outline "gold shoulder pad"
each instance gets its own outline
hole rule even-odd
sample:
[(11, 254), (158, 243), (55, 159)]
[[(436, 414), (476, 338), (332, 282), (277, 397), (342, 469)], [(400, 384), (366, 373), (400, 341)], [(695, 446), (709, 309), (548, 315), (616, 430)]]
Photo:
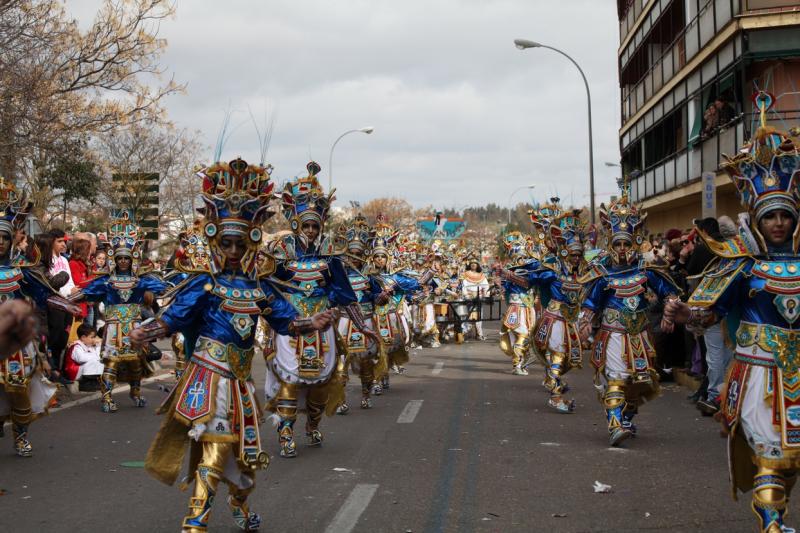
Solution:
[(590, 264), (588, 270), (577, 279), (578, 283), (584, 284), (589, 283), (595, 280), (605, 276), (607, 273), (605, 268), (601, 264), (596, 263)]
[(753, 249), (753, 245), (739, 235), (727, 238), (721, 241), (717, 241), (700, 230), (698, 233), (701, 237), (712, 253), (721, 258), (730, 259), (746, 257), (750, 257), (759, 253), (759, 249)]
[(275, 257), (271, 254), (262, 253), (262, 254), (258, 261), (257, 266), (257, 276), (259, 279), (270, 276), (275, 273), (276, 269), (276, 261)]
[(735, 259), (722, 259), (711, 264), (706, 270), (698, 286), (691, 295), (687, 302), (690, 306), (699, 307), (708, 307), (713, 305), (731, 284), (737, 276), (750, 262), (747, 258), (737, 258)]

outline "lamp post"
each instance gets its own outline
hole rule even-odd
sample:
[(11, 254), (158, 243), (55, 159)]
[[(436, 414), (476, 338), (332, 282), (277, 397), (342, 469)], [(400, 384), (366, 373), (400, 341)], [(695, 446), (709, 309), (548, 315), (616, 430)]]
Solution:
[(604, 162), (604, 165), (609, 168), (618, 167), (620, 172), (620, 177), (624, 176), (623, 175), (623, 168), (621, 164), (612, 162)]
[(371, 134), (374, 130), (374, 128), (370, 126), (361, 128), (349, 130), (343, 133), (336, 139), (331, 148), (329, 156), (328, 175), (329, 175), (328, 188), (329, 194), (332, 189), (332, 163), (333, 153), (336, 146), (341, 139), (347, 135), (353, 133), (359, 132), (367, 134)]
[(511, 203), (514, 195), (518, 192), (525, 189), (534, 189), (536, 185), (525, 185), (527, 186), (522, 186), (514, 190), (509, 197), (508, 208), (508, 227), (511, 223), (511, 212), (512, 208)]
[(582, 78), (586, 88), (588, 109), (588, 125), (589, 147), (589, 162), (590, 184), (590, 200), (591, 222), (595, 224), (595, 206), (594, 183), (593, 148), (592, 122), (591, 103), (591, 97), (588, 82), (582, 69), (574, 59), (564, 52), (556, 48), (532, 41), (524, 39), (515, 39), (514, 44), (518, 49), (523, 50), (530, 48), (545, 48), (556, 52), (567, 58), (578, 70)]

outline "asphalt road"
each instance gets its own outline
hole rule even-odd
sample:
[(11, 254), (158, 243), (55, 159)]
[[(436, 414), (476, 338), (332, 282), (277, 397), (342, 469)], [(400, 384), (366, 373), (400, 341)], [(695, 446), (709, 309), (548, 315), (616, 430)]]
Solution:
[[(716, 425), (685, 401), (686, 390), (667, 383), (662, 397), (642, 408), (637, 420), (640, 435), (620, 449), (609, 449), (603, 413), (594, 393), (589, 367), (568, 375), (577, 402), (577, 413), (565, 416), (546, 409), (540, 366), (528, 377), (511, 376), (509, 360), (498, 350), (495, 333), (489, 341), (415, 351), (405, 376), (393, 376), (391, 390), (376, 399), (372, 411), (359, 410), (357, 378), (349, 385), (354, 407), (348, 415), (323, 420), (324, 447), (300, 447), (298, 459), (281, 459), (272, 427), (261, 428), (273, 464), (258, 476), (258, 487), (251, 498), (252, 508), (262, 514), (264, 531), (339, 532), (499, 532), (522, 531), (607, 532), (659, 531), (747, 532), (757, 530), (747, 496), (736, 502), (731, 499), (726, 474), (725, 445)], [(0, 441), (0, 532), (178, 532), (189, 494), (151, 479), (140, 466), (160, 419), (149, 409), (137, 410), (120, 394), (118, 414), (102, 414), (94, 401), (65, 409), (33, 424), (31, 433), (36, 455), (29, 460), (13, 456), (10, 434)], [(209, 530), (235, 532), (224, 498), (217, 498)], [(144, 388), (152, 406), (164, 395), (155, 382)], [(612, 486), (610, 493), (594, 493), (595, 480)], [(263, 361), (253, 373), (263, 382)]]

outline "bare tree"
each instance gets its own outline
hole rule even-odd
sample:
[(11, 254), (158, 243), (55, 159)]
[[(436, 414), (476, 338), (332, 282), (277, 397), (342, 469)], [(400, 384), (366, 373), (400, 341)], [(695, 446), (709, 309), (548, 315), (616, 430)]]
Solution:
[[(194, 218), (195, 199), (200, 189), (200, 181), (195, 175), (196, 165), (200, 162), (201, 152), (206, 148), (197, 140), (199, 133), (177, 128), (169, 124), (164, 125), (141, 123), (98, 136), (94, 148), (98, 158), (103, 162), (106, 178), (102, 189), (108, 208), (127, 208), (136, 214), (147, 206), (150, 198), (149, 183), (138, 178), (144, 175), (158, 174), (159, 228), (163, 235), (173, 237), (190, 226)], [(116, 182), (111, 179), (112, 174), (117, 176)]]
[(172, 79), (159, 84), (163, 71), (157, 62), (167, 42), (158, 38), (159, 22), (173, 14), (173, 5), (165, 0), (105, 0), (92, 26), (84, 32), (66, 14), (60, 0), (5, 0), (0, 3), (0, 174), (12, 177), (29, 176), (34, 173), (34, 159), (43, 152), (54, 151), (76, 138), (113, 130), (124, 124), (158, 120), (162, 117), (161, 101), (167, 95), (183, 89)]

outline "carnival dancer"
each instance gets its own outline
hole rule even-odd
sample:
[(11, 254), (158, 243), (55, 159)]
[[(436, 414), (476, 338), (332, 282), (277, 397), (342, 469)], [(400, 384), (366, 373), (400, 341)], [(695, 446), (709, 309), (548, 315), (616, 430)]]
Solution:
[(658, 376), (652, 364), (655, 353), (647, 327), (648, 290), (664, 301), (676, 297), (680, 291), (665, 270), (645, 263), (638, 250), (643, 241), (644, 223), (647, 215), (629, 200), (629, 182), (624, 179), (621, 183), (621, 196), (605, 209), (601, 208), (600, 217), (606, 233), (610, 253), (591, 265), (587, 273), (578, 280), (587, 286), (580, 323), (581, 339), (587, 341), (595, 316), (600, 317), (600, 328), (594, 339), (592, 350), (592, 364), (596, 367), (595, 386), (602, 392), (601, 401), (605, 409), (611, 446), (616, 446), (635, 434), (636, 429), (632, 421), (641, 402), (657, 397), (659, 391)]
[(551, 393), (547, 405), (560, 413), (570, 413), (574, 411), (574, 400), (565, 400), (562, 396), (568, 388), (563, 376), (572, 368), (582, 366), (582, 346), (578, 329), (578, 320), (583, 286), (577, 280), (586, 271), (586, 262), (583, 256), (583, 224), (580, 218), (580, 210), (561, 214), (549, 226), (552, 242), (556, 245), (558, 253), (552, 260), (541, 263), (534, 269), (530, 263), (526, 273), (517, 282), (525, 282), (530, 286), (538, 287), (544, 309), (535, 328), (533, 341), (538, 352), (546, 357), (546, 370), (545, 385)]
[[(363, 215), (359, 214), (349, 224), (340, 228), (339, 239), (346, 250), (345, 256), (345, 267), (350, 285), (357, 296), (365, 323), (369, 329), (373, 330), (374, 295), (369, 274), (365, 272), (371, 234), (371, 229)], [(385, 354), (380, 345), (361, 331), (346, 314), (339, 317), (337, 330), (346, 343), (352, 366), (360, 378), (362, 395), (360, 404), (362, 409), (372, 408), (371, 392), (374, 381), (379, 378), (386, 366)], [(345, 398), (337, 410), (337, 414), (345, 414), (350, 410)], [(382, 362), (376, 375), (376, 365), (382, 357)]]
[(442, 332), (437, 325), (437, 317), (441, 314), (439, 310), (441, 305), (440, 301), (444, 297), (449, 281), (443, 265), (443, 257), (441, 249), (441, 244), (437, 241), (432, 244), (430, 253), (423, 265), (426, 271), (430, 271), (430, 278), (428, 290), (418, 293), (416, 300), (419, 306), (419, 313), (420, 331), (419, 338), (421, 344), (427, 343), (432, 348), (439, 348), (441, 344)]
[(141, 244), (140, 229), (130, 218), (127, 212), (112, 221), (108, 231), (110, 247), (108, 254), (110, 273), (102, 275), (92, 280), (69, 298), (74, 301), (102, 302), (105, 306), (105, 325), (101, 353), (105, 368), (101, 378), (101, 410), (106, 413), (116, 412), (118, 408), (112, 397), (113, 387), (119, 379), (130, 383), (129, 395), (135, 407), (146, 407), (146, 400), (141, 394), (141, 379), (152, 371), (146, 359), (146, 348), (132, 346), (129, 334), (143, 319), (143, 308), (152, 306), (155, 297), (165, 292), (169, 285), (153, 274), (138, 275), (138, 270), (142, 258), (139, 248)]
[[(500, 273), (495, 276), (495, 283), (502, 284), (507, 305), (500, 331), (500, 346), (502, 351), (512, 358), (512, 374), (526, 376), (528, 372), (525, 367), (528, 360), (530, 347), (529, 334), (535, 323), (535, 296), (525, 278), (528, 270), (538, 268), (539, 264), (529, 253), (526, 236), (515, 230), (505, 235), (503, 241), (508, 261)], [(495, 271), (499, 270), (495, 264)]]
[[(13, 185), (0, 176), (0, 303), (13, 300), (28, 300), (41, 309), (49, 308), (67, 312), (76, 316), (80, 315), (81, 309), (64, 299), (49, 284), (38, 268), (38, 250), (34, 250), (34, 260), (29, 260), (14, 244), (14, 236), (21, 230), (33, 204), (22, 195), (18, 193)], [(56, 387), (43, 379), (42, 370), (47, 370), (47, 363), (37, 348), (36, 343), (32, 341), (5, 360), (0, 361), (0, 428), (4, 420), (10, 417), (14, 439), (13, 445), (16, 454), (22, 457), (31, 457), (34, 449), (28, 438), (29, 426), (34, 419), (46, 412), (50, 402), (56, 391)]]
[[(390, 388), (389, 367), (397, 374), (405, 373), (404, 365), (409, 359), (410, 327), (402, 307), (406, 296), (423, 292), (424, 288), (417, 279), (407, 272), (395, 270), (393, 263), (393, 254), (391, 242), (393, 236), (384, 232), (376, 234), (370, 243), (370, 250), (372, 267), (371, 276), (372, 288), (376, 296), (375, 301), (374, 322), (386, 352), (387, 366), (379, 375), (380, 383), (374, 387), (377, 395)], [(423, 283), (430, 279), (430, 273), (425, 273), (422, 279)]]
[(680, 322), (702, 329), (725, 319), (735, 335), (736, 350), (727, 378), (719, 415), (728, 436), (730, 473), (734, 497), (752, 490), (752, 508), (758, 518), (760, 531), (766, 533), (794, 531), (783, 524), (786, 505), (800, 465), (800, 432), (797, 428), (800, 399), (797, 393), (800, 380), (800, 314), (800, 226), (798, 222), (800, 191), (800, 151), (798, 147), (798, 127), (784, 133), (766, 125), (766, 116), (774, 101), (771, 94), (761, 91), (753, 98), (760, 111), (761, 123), (754, 136), (734, 157), (727, 157), (721, 167), (730, 177), (747, 212), (739, 215), (738, 235), (720, 242), (700, 233), (718, 259), (708, 267), (700, 284), (686, 303), (675, 300), (665, 306), (664, 318), (667, 323)]
[(158, 411), (167, 415), (148, 452), (146, 466), (149, 473), (170, 486), (177, 480), (187, 445), (190, 449), (188, 482), (193, 478), (195, 483), (187, 514), (182, 525), (184, 533), (207, 532), (212, 504), (222, 482), (229, 486), (228, 503), (236, 525), (244, 531), (254, 531), (260, 527), (260, 516), (248, 509), (247, 498), (254, 489), (256, 470), (268, 467), (269, 457), (262, 449), (259, 434), (260, 408), (251, 374), (256, 324), (262, 316), (275, 331), (285, 334), (302, 334), (329, 327), (334, 316), (324, 312), (301, 320), (293, 307), (267, 279), (274, 269), (274, 261), (257, 262), (262, 237), (261, 224), (272, 214), (268, 209), (272, 188), (268, 168), (237, 159), (228, 163), (216, 163), (197, 172), (202, 181), (205, 220), (203, 230), (209, 244), (210, 262), (208, 272), (195, 272), (165, 296), (170, 302), (157, 319), (142, 325), (130, 334), (136, 342), (146, 342), (181, 331), (197, 339), (190, 361), (178, 384), (171, 392)]
[[(490, 287), (489, 281), (483, 272), (477, 257), (469, 255), (467, 259), (467, 266), (461, 277), (460, 289), (462, 298), (466, 300), (480, 301), (484, 297), (488, 296)], [(477, 320), (474, 323), (475, 335), (478, 340), (485, 340), (481, 321)], [(478, 315), (477, 311), (473, 311), (469, 316), (465, 316), (469, 320), (475, 320)], [(463, 324), (464, 334), (469, 326), (468, 321)]]
[[(174, 271), (165, 277), (165, 281), (175, 287), (194, 273), (205, 273), (210, 271), (210, 257), (208, 243), (203, 232), (203, 220), (195, 220), (193, 226), (181, 235), (181, 243), (174, 262)], [(178, 331), (171, 336), (171, 343), (175, 357), (175, 372), (176, 380), (180, 379), (194, 351), (196, 336), (187, 337), (185, 333)]]
[[(273, 280), (304, 318), (338, 306), (346, 312), (356, 328), (368, 336), (375, 335), (367, 328), (357, 297), (350, 284), (342, 260), (335, 252), (332, 239), (321, 237), (334, 192), (325, 195), (316, 177), (321, 167), (313, 161), (307, 165), (308, 176), (289, 181), (281, 194), (283, 214), (290, 224), (292, 233), (275, 242), (272, 249), (278, 261)], [(346, 377), (346, 355), (342, 346), (338, 346), (335, 328), (331, 327), (324, 331), (316, 331), (294, 338), (282, 333), (275, 336), (276, 351), (268, 366), (265, 392), (270, 405), (279, 419), (278, 432), (282, 458), (294, 458), (298, 453), (293, 431), (298, 409), (298, 401), (304, 398), (307, 415), (305, 430), (309, 446), (320, 446), (324, 439), (319, 427), (323, 413), (333, 414), (343, 400)]]

